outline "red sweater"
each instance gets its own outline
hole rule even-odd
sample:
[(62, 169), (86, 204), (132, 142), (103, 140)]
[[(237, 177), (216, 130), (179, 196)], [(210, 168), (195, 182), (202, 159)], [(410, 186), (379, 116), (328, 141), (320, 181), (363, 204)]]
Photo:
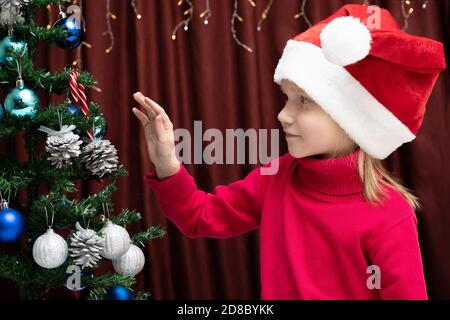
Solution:
[[(188, 237), (229, 238), (260, 228), (260, 251), (261, 299), (427, 299), (427, 295), (417, 231), (417, 220), (414, 211), (396, 190), (385, 186), (390, 199), (385, 199), (382, 206), (374, 206), (365, 201), (362, 192), (363, 186), (358, 174), (357, 166), (358, 150), (349, 155), (338, 159), (294, 158), (289, 153), (277, 159), (280, 168), (276, 175), (263, 175), (260, 168), (253, 170), (243, 179), (226, 186), (218, 185), (211, 194), (198, 189), (194, 180), (183, 165), (175, 175), (162, 180), (157, 179), (155, 171), (145, 174), (145, 180), (155, 192), (165, 215)], [(376, 279), (367, 267), (372, 265), (379, 267)], [(380, 286), (375, 285), (378, 278)]]

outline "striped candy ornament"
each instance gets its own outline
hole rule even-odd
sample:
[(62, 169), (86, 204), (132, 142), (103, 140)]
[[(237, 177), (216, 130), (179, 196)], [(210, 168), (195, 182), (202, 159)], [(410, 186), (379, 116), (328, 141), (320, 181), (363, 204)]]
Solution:
[[(78, 78), (81, 72), (77, 71), (72, 71), (70, 74), (69, 84), (70, 86), (70, 93), (72, 97), (75, 102), (80, 104), (81, 110), (81, 111), (85, 117), (89, 117), (89, 110), (86, 97), (84, 84), (78, 83)], [(91, 140), (94, 140), (93, 134), (91, 130), (88, 130), (87, 133)]]

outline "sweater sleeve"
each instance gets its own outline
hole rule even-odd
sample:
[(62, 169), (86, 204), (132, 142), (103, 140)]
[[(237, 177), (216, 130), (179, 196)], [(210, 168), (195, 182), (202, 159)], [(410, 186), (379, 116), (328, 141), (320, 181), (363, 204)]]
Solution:
[(184, 164), (180, 163), (180, 170), (174, 175), (162, 180), (158, 180), (155, 169), (144, 176), (145, 182), (150, 186), (157, 196), (161, 208), (166, 217), (176, 225), (180, 231), (190, 238), (208, 237), (213, 238), (225, 238), (237, 236), (255, 229), (259, 228), (263, 201), (267, 182), (267, 177), (261, 174), (261, 167), (253, 170), (243, 179), (226, 186), (219, 185), (214, 188), (213, 192), (209, 193), (199, 190), (193, 178), (187, 171)]
[(428, 299), (427, 294), (417, 230), (417, 219), (413, 210), (412, 213), (385, 231), (375, 239), (374, 246), (369, 252), (371, 262), (379, 267), (381, 282), (380, 295), (381, 299), (394, 300), (424, 300)]

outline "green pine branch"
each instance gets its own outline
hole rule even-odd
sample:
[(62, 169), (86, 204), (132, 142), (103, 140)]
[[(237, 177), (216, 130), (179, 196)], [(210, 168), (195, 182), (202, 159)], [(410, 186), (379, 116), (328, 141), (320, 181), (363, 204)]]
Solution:
[(0, 278), (8, 279), (14, 282), (20, 282), (24, 279), (26, 279), (27, 274), (15, 256), (10, 256), (0, 250)]
[(97, 288), (101, 287), (106, 288), (110, 286), (122, 286), (128, 288), (135, 284), (136, 280), (133, 276), (116, 274), (110, 274), (109, 273), (94, 277), (85, 277), (83, 285), (97, 287)]
[(147, 292), (143, 292), (141, 291), (136, 294), (135, 300), (149, 300), (151, 296), (151, 294)]
[[(69, 86), (70, 73), (76, 69), (72, 68), (64, 68), (63, 71), (53, 74), (42, 69), (34, 69), (32, 65), (28, 60), (24, 59), (25, 62), (22, 66), (22, 77), (26, 86), (35, 90), (40, 89), (50, 94), (65, 95), (69, 92), (70, 87)], [(18, 76), (16, 65), (14, 68), (0, 67), (0, 85), (10, 88), (14, 87)], [(81, 71), (77, 81), (82, 84), (87, 88), (95, 86), (97, 83), (89, 72), (85, 71)]]
[[(25, 236), (28, 244), (19, 250), (15, 256), (10, 256), (0, 250), (0, 278), (8, 279), (17, 285), (22, 299), (43, 299), (49, 289), (63, 286), (65, 282), (65, 272), (68, 266), (74, 263), (73, 258), (69, 257), (61, 267), (49, 270), (39, 267), (32, 259), (32, 243), (39, 236), (44, 233), (47, 223), (45, 216), (46, 209), (49, 219), (54, 212), (54, 228), (71, 228), (66, 239), (69, 243), (76, 222), (99, 232), (105, 223), (103, 205), (107, 205), (111, 214), (113, 213), (112, 194), (117, 190), (116, 179), (129, 174), (121, 164), (113, 173), (102, 177), (102, 180), (113, 180), (98, 193), (80, 200), (68, 200), (66, 195), (77, 192), (75, 181), (101, 180), (85, 169), (80, 157), (73, 159), (71, 164), (58, 169), (47, 160), (48, 154), (38, 146), (38, 138), (42, 138), (46, 135), (38, 130), (41, 125), (56, 130), (60, 129), (59, 116), (62, 116), (62, 124), (74, 124), (84, 139), (86, 131), (100, 125), (95, 118), (101, 111), (101, 106), (94, 103), (89, 104), (90, 117), (68, 115), (67, 111), (68, 102), (56, 105), (43, 106), (34, 119), (19, 121), (7, 116), (0, 125), (0, 139), (13, 136), (23, 130), (28, 161), (20, 163), (0, 154), (0, 190), (5, 198), (10, 192), (12, 205), (24, 215), (27, 229)], [(54, 42), (67, 36), (66, 32), (60, 28), (49, 28), (36, 25), (34, 18), (37, 10), (46, 6), (69, 3), (71, 0), (30, 0), (29, 5), (22, 7), (26, 23), (13, 25), (15, 38), (26, 41), (28, 45), (28, 55), (15, 54), (15, 58), (19, 60), (22, 67), (22, 77), (26, 86), (35, 91), (43, 91), (49, 94), (66, 95), (69, 91), (69, 77), (74, 68), (68, 68), (53, 74), (42, 69), (34, 69), (33, 62), (37, 54), (38, 45), (40, 41)], [(88, 299), (103, 299), (108, 287), (115, 285), (130, 288), (136, 281), (135, 277), (116, 274), (96, 276), (90, 274), (82, 277), (82, 283), (91, 288)], [(0, 87), (10, 90), (14, 87), (18, 75), (17, 66), (0, 66)], [(159, 226), (154, 226), (132, 237), (133, 242), (141, 244), (163, 236), (167, 233)], [(109, 217), (117, 225), (127, 225), (138, 221), (142, 218), (139, 212), (123, 209), (119, 214)], [(78, 79), (86, 88), (95, 86), (96, 82), (88, 71), (82, 71)], [(27, 189), (27, 203), (16, 203), (15, 196), (20, 189)], [(146, 292), (137, 292), (135, 300), (149, 299), (151, 295)], [(8, 26), (0, 26), (0, 40), (8, 34)]]
[[(32, 45), (40, 41), (46, 41), (50, 43), (54, 42), (60, 39), (64, 39), (67, 35), (66, 31), (60, 27), (56, 28), (47, 29), (47, 27), (42, 27), (34, 24), (34, 22), (30, 24), (25, 24), (17, 23), (13, 24), (13, 34), (16, 39), (21, 39)], [(8, 27), (2, 26), (0, 29), (0, 38), (2, 39), (8, 35)]]
[(132, 237), (132, 242), (136, 244), (138, 244), (145, 245), (143, 244), (154, 239), (163, 237), (166, 233), (166, 232), (161, 226), (157, 225), (158, 226), (153, 226), (148, 229), (145, 231), (137, 234)]
[(113, 216), (111, 217), (111, 221), (114, 223), (118, 225), (126, 225), (131, 224), (137, 222), (141, 219), (141, 214), (135, 211), (131, 211), (128, 209), (124, 209), (119, 215)]

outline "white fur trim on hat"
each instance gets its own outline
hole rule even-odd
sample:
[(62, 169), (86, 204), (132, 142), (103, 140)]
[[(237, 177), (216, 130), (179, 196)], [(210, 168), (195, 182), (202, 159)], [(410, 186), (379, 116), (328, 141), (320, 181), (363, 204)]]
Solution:
[(416, 136), (397, 117), (371, 95), (365, 87), (359, 82), (343, 67), (329, 62), (325, 57), (321, 48), (308, 42), (289, 40), (284, 50), (281, 58), (275, 70), (274, 79), (276, 83), (281, 84), (281, 80), (286, 79), (291, 81), (304, 90), (312, 99), (326, 111), (361, 149), (377, 159), (384, 159), (404, 143), (412, 141)]
[(365, 58), (370, 53), (372, 38), (369, 29), (357, 18), (350, 16), (335, 18), (325, 26), (320, 35), (322, 49), (326, 58), (331, 62), (338, 65), (343, 66), (349, 65), (357, 62)]

